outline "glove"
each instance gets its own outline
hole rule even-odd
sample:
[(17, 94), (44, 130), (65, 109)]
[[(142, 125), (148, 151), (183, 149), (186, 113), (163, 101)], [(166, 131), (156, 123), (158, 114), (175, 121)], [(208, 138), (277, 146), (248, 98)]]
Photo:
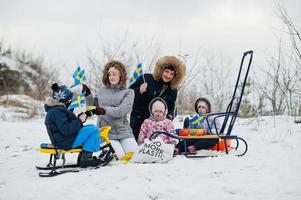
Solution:
[(100, 107), (96, 107), (96, 109), (92, 110), (92, 113), (98, 115), (104, 115), (105, 113), (105, 112), (104, 108)]
[(169, 114), (165, 117), (171, 120), (173, 120), (173, 116), (170, 114)]
[(92, 110), (88, 110), (90, 111), (85, 111), (85, 114), (89, 117), (90, 117), (94, 114)]
[(91, 94), (91, 91), (87, 85), (83, 84), (82, 93), (86, 92), (85, 93), (85, 96), (87, 96)]
[[(79, 113), (77, 117), (78, 117), (81, 121), (80, 116), (87, 113), (80, 112), (82, 113)], [(85, 123), (88, 117), (87, 115), (85, 119), (84, 120), (84, 121), (81, 122), (84, 123)]]

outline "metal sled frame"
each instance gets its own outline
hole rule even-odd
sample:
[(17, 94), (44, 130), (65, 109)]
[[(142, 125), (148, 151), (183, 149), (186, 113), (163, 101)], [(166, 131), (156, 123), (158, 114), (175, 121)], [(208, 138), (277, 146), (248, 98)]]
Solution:
[[(235, 147), (233, 147), (233, 150), (237, 151), (241, 145), (239, 144), (243, 143), (244, 149), (241, 154), (237, 154), (237, 156), (241, 156), (245, 155), (248, 149), (247, 142), (242, 138), (235, 135), (231, 135), (234, 124), (237, 117), (242, 100), (243, 95), (248, 76), (253, 57), (253, 51), (247, 51), (246, 53), (245, 51), (241, 60), (239, 71), (236, 82), (233, 94), (229, 104), (228, 105), (225, 112), (211, 113), (204, 117), (209, 129), (210, 134), (202, 136), (179, 136), (172, 134), (164, 132), (157, 131), (152, 134), (151, 138), (156, 138), (159, 134), (164, 134), (177, 139), (184, 142), (185, 156), (188, 157), (206, 157), (208, 156), (194, 155), (189, 155), (187, 151), (187, 141), (192, 139), (203, 140), (213, 138), (217, 138), (224, 141), (226, 154), (230, 153), (229, 152), (227, 146), (227, 141), (234, 140), (236, 143)], [(223, 118), (223, 121), (221, 125), (221, 128), (218, 132), (216, 121), (219, 118)], [(208, 118), (213, 116), (213, 123), (214, 127), (210, 127)], [(248, 57), (247, 65), (244, 66), (245, 58)], [(217, 134), (212, 134), (212, 128), (214, 128)], [(240, 87), (241, 91), (239, 93), (238, 89)]]
[[(57, 171), (57, 169), (70, 168), (74, 168), (79, 167), (79, 164), (77, 160), (77, 164), (73, 164), (65, 165), (66, 160), (65, 155), (67, 153), (81, 153), (82, 151), (82, 147), (78, 147), (68, 150), (61, 149), (55, 146), (54, 138), (52, 134), (52, 131), (48, 125), (46, 125), (48, 135), (50, 139), (51, 143), (51, 144), (46, 143), (42, 143), (40, 146), (40, 152), (50, 154), (49, 162), (48, 163), (46, 167), (35, 167), (39, 170), (51, 170), (49, 173), (41, 172), (39, 174), (40, 177), (50, 177), (69, 172), (77, 172), (81, 171), (77, 169), (73, 169)], [(103, 161), (102, 165), (100, 166), (104, 166), (108, 164), (113, 158), (117, 158), (117, 157), (114, 150), (108, 137), (109, 132), (112, 128), (110, 126), (106, 126), (101, 128), (100, 129), (100, 135), (104, 140), (106, 144), (105, 145), (100, 147), (100, 157)], [(63, 161), (61, 166), (56, 166), (57, 162), (61, 157)]]

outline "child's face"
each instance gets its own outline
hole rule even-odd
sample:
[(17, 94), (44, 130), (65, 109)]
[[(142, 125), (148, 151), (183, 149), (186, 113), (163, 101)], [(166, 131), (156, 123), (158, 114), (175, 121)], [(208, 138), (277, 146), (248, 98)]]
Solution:
[(160, 110), (156, 110), (156, 112), (155, 110), (153, 114), (155, 119), (161, 119), (162, 118), (164, 113), (162, 113), (164, 112)]
[(206, 114), (208, 112), (206, 108), (207, 107), (202, 106), (204, 105), (200, 105), (197, 107), (198, 113), (201, 113)]

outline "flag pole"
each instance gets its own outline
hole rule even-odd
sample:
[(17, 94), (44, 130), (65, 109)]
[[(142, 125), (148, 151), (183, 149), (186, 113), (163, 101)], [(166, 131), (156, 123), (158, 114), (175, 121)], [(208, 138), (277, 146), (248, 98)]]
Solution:
[(142, 75), (144, 83), (146, 83), (144, 75), (144, 72)]
[[(142, 74), (143, 82), (146, 83), (143, 71), (142, 70)], [(142, 63), (141, 65), (141, 71), (142, 69)]]

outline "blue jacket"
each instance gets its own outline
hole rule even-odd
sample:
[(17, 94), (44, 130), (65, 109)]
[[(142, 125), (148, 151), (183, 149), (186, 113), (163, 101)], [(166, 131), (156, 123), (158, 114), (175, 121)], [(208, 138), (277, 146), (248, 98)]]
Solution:
[(55, 102), (52, 98), (48, 98), (45, 105), (44, 106), (46, 112), (47, 112), (45, 120), (45, 125), (49, 126), (52, 132), (52, 134), (54, 138), (54, 145), (60, 148), (67, 150), (71, 149), (74, 142), (77, 136), (79, 131), (83, 125), (81, 121), (77, 118), (73, 112), (67, 110), (64, 105), (60, 105), (60, 103), (52, 103)]

